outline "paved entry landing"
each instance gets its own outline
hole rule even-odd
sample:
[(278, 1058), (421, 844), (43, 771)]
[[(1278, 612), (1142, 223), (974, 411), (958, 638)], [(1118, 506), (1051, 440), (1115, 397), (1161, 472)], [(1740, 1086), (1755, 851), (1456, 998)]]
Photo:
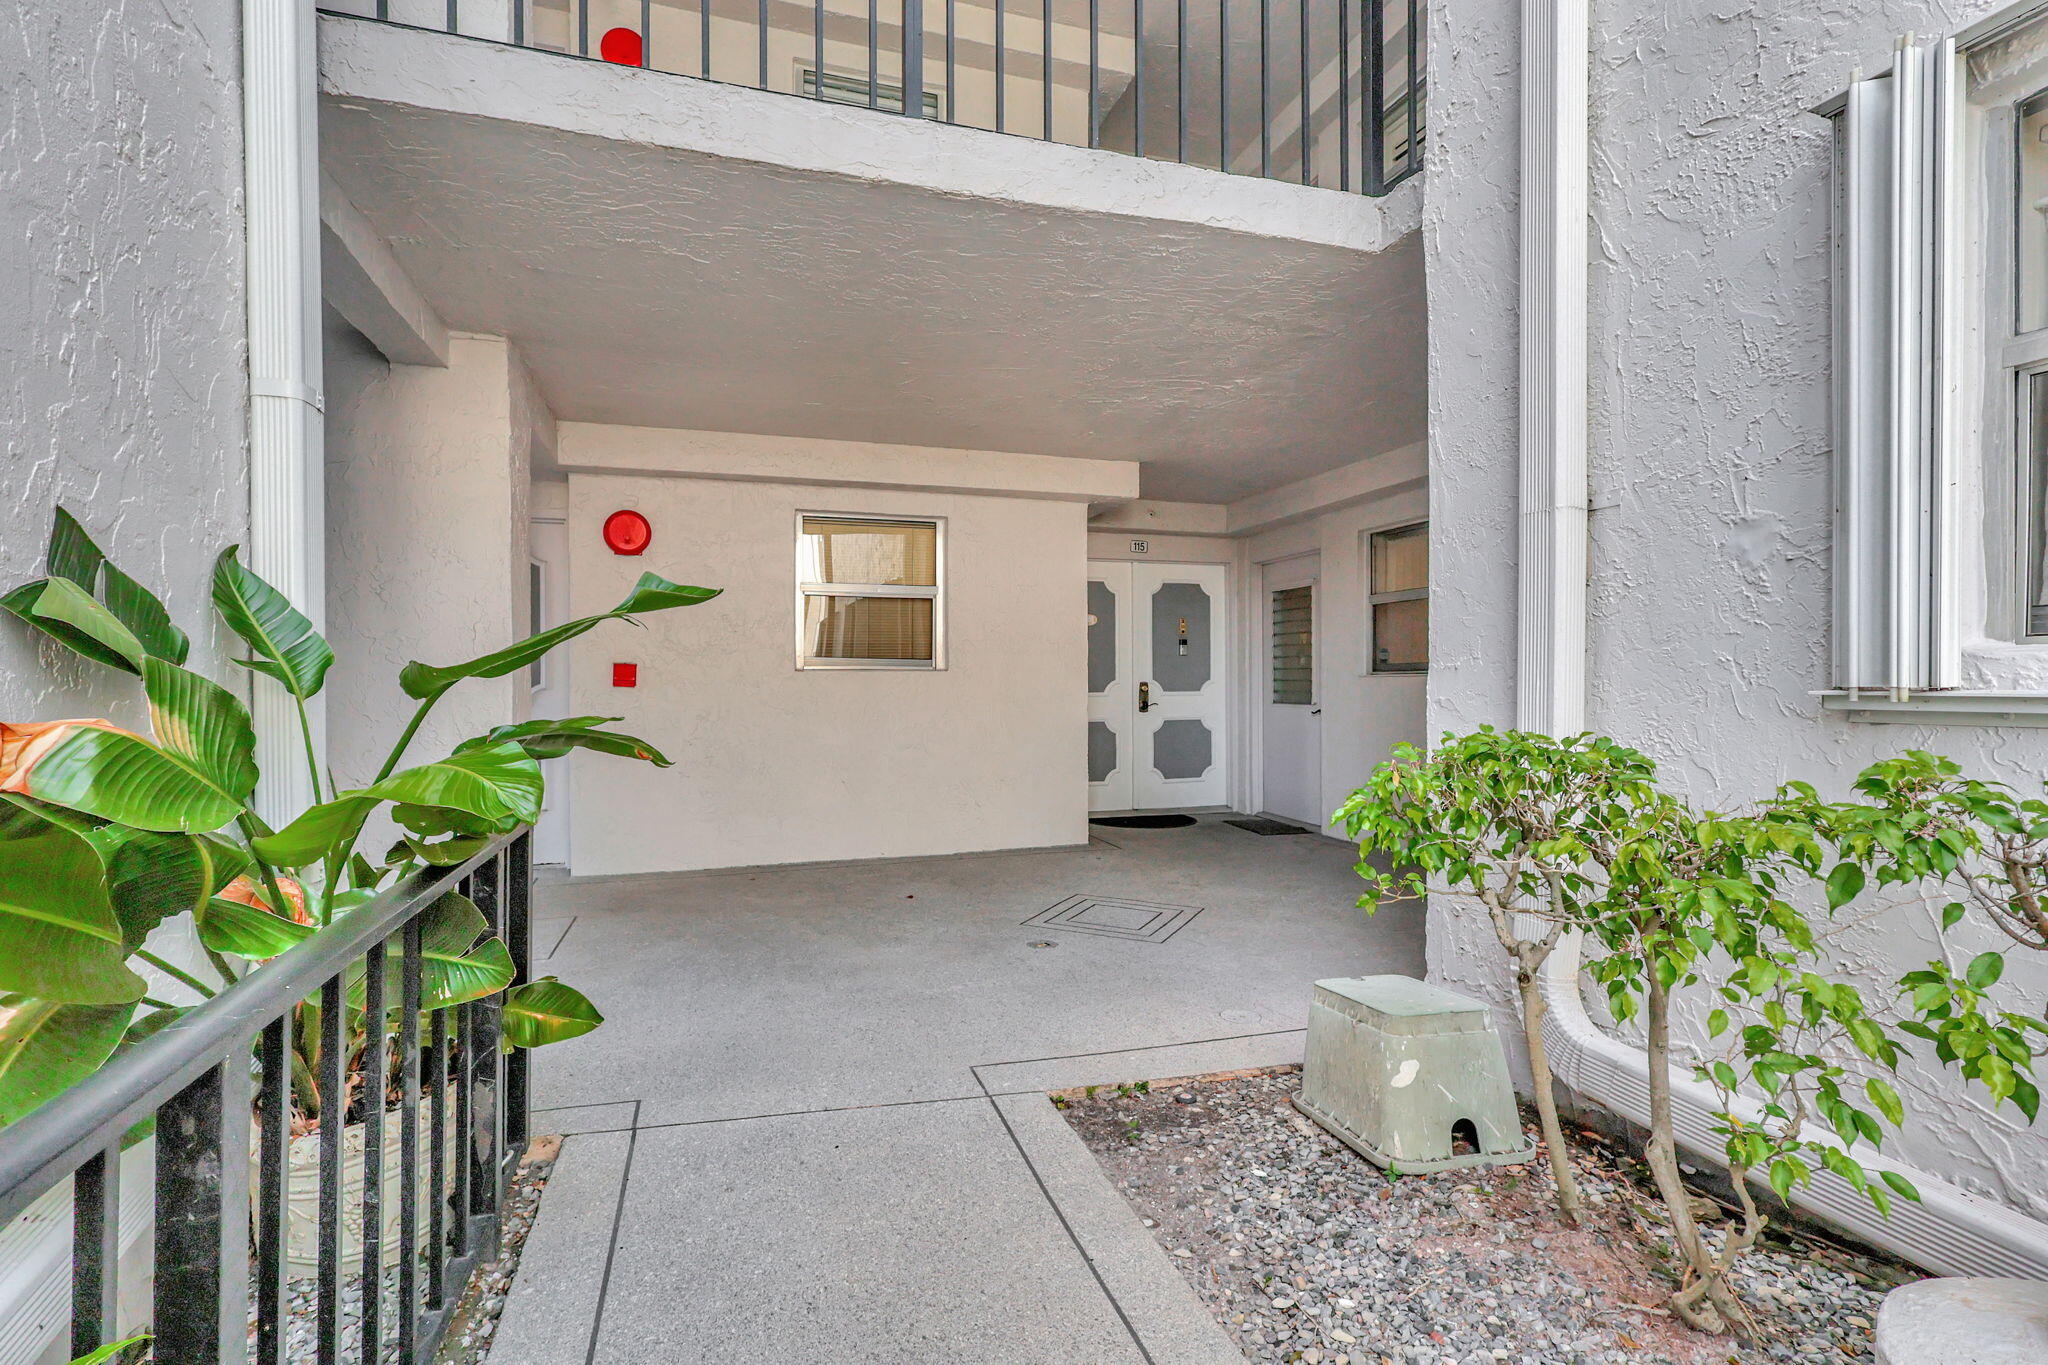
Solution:
[(535, 939), (549, 954), (536, 968), (584, 987), (609, 1018), (597, 1034), (535, 1054), (535, 1130), (568, 1134), (495, 1349), (498, 1365), (642, 1365), (646, 1362), (1169, 1362), (1236, 1358), (1195, 1301), (1046, 1101), (1045, 1089), (1297, 1061), (1312, 979), (1423, 970), (1421, 910), (1407, 906), (1363, 916), (1349, 847), (1323, 838), (1265, 839), (1207, 817), (1190, 829), (1107, 831), (1085, 849), (580, 881), (542, 888)]

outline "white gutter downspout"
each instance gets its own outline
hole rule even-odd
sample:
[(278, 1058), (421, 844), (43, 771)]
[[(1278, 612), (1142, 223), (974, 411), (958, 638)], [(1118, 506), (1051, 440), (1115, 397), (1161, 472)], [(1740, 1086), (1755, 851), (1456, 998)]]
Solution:
[(1522, 7), (1521, 283), (1520, 288), (1520, 550), (1516, 723), (1521, 729), (1566, 736), (1584, 728), (1588, 535), (1587, 391), (1588, 131), (1589, 0), (1524, 0)]
[[(318, 173), (316, 15), (312, 0), (244, 0), (242, 9), (247, 323), (250, 395), (250, 529), (245, 561), (320, 627), (324, 621), (324, 478)], [(254, 687), (252, 708), (263, 780), (257, 796), (258, 812), (277, 827), (315, 800), (291, 699), (278, 687)], [(324, 753), (323, 709), (316, 697), (311, 705), (317, 753)]]
[[(1589, 0), (1523, 0), (1520, 567), (1518, 586), (1517, 725), (1553, 735), (1576, 733), (1586, 724), (1587, 578), (1589, 527), (1587, 426), (1588, 76), (1590, 45)], [(1915, 1185), (1921, 1201), (1895, 1200), (1888, 1221), (1842, 1180), (1822, 1171), (1792, 1202), (1863, 1240), (1939, 1273), (2048, 1278), (2048, 1227), (1933, 1175), (1870, 1155), (1866, 1146), (1855, 1154), (1866, 1170), (1894, 1169)], [(1553, 952), (1540, 977), (1546, 1003), (1545, 1040), (1555, 1077), (1580, 1096), (1641, 1126), (1649, 1122), (1648, 1059), (1643, 1051), (1602, 1032), (1588, 1016), (1579, 993), (1580, 945), (1568, 939)], [(1713, 1093), (1695, 1080), (1674, 1078), (1674, 1137), (1688, 1152), (1722, 1165), (1721, 1142), (1712, 1131)]]

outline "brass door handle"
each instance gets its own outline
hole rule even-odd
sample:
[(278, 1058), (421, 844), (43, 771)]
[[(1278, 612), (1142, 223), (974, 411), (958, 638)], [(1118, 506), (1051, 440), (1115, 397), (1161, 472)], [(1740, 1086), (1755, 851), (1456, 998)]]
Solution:
[(1150, 692), (1151, 684), (1147, 682), (1141, 682), (1138, 686), (1138, 711), (1145, 712), (1151, 708)]

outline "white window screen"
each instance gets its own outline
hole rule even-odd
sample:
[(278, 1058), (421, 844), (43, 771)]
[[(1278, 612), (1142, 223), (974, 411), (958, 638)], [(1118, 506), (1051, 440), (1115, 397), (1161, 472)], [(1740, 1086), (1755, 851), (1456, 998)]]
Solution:
[(801, 519), (798, 539), (799, 643), (801, 662), (805, 667), (937, 667), (941, 648), (941, 525), (935, 520), (805, 514)]

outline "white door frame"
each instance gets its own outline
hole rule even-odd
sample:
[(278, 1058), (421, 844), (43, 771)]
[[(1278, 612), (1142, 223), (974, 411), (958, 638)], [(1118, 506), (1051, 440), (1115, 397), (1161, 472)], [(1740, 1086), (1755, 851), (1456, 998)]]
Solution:
[[(569, 539), (565, 517), (536, 516), (530, 519), (528, 561), (543, 566), (540, 619), (533, 623), (535, 630), (550, 628), (569, 619)], [(534, 840), (534, 862), (566, 865), (569, 861), (571, 781), (568, 756), (543, 761), (544, 801)], [(571, 674), (573, 649), (558, 648), (540, 661), (542, 683), (532, 686), (533, 714), (556, 718), (571, 714)]]

